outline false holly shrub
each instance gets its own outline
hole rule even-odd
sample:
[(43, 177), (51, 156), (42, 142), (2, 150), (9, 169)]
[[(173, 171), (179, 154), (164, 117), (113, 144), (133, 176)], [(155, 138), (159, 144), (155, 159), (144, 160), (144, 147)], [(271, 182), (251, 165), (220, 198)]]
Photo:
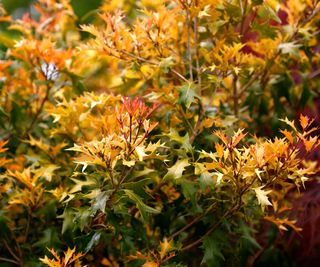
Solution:
[[(27, 13), (18, 19), (12, 19), (1, 7), (0, 116), (0, 204), (0, 266), (142, 266), (146, 267), (169, 266), (251, 266), (269, 262), (265, 256), (286, 233), (302, 231), (290, 211), (293, 202), (305, 189), (308, 179), (316, 179), (319, 168), (317, 161), (308, 160), (307, 155), (319, 148), (318, 130), (312, 118), (302, 114), (295, 120), (297, 110), (310, 106), (319, 95), (319, 39), (320, 3), (312, 0), (262, 1), (246, 0), (234, 1), (210, 0), (102, 1), (99, 8), (82, 17), (77, 16), (70, 1), (39, 0), (34, 3), (32, 16)], [(261, 233), (265, 228), (270, 236), (261, 241)], [(289, 264), (292, 258), (280, 258)]]

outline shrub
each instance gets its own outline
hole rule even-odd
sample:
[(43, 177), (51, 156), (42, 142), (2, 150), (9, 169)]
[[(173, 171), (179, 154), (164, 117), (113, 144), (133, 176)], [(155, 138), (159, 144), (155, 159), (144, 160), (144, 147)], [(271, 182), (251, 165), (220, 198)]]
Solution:
[(35, 12), (14, 20), (1, 9), (2, 33), (0, 114), (1, 220), (0, 266), (145, 266), (253, 266), (265, 258), (275, 239), (261, 243), (257, 235), (266, 223), (272, 223), (278, 230), (269, 231), (269, 235), (301, 230), (289, 214), (293, 202), (304, 188), (305, 182), (319, 171), (318, 163), (305, 156), (320, 146), (315, 121), (302, 113), (295, 123), (296, 110), (310, 104), (319, 94), (319, 31), (320, 7), (318, 1), (247, 1), (197, 0), (157, 1), (106, 1), (82, 18), (76, 16), (69, 0), (40, 0), (35, 3)]

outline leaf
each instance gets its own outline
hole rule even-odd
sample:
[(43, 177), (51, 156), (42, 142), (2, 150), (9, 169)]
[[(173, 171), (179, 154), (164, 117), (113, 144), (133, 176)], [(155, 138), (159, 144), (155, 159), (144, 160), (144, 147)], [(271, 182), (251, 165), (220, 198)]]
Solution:
[(163, 242), (160, 242), (160, 256), (162, 260), (168, 253), (169, 252), (171, 251), (173, 247), (172, 244), (172, 240), (169, 242), (166, 237)]
[(258, 10), (260, 11), (258, 12), (259, 16), (265, 19), (271, 19), (279, 23), (281, 23), (281, 19), (279, 18), (277, 14), (268, 4), (264, 3), (262, 8)]
[(198, 13), (198, 17), (200, 18), (204, 17), (208, 17), (212, 16), (208, 13), (210, 10), (210, 5), (206, 5), (203, 10), (202, 10)]
[(62, 218), (63, 220), (62, 228), (61, 233), (64, 234), (68, 229), (72, 229), (74, 226), (74, 221), (73, 223), (74, 217), (74, 213), (70, 208), (66, 208), (63, 213), (62, 215), (57, 216), (57, 218)]
[(224, 153), (224, 146), (218, 143), (215, 143), (215, 147), (217, 154), (220, 159), (223, 157)]
[(178, 88), (179, 92), (180, 92), (178, 104), (184, 105), (189, 109), (191, 105), (191, 104), (195, 102), (195, 98), (199, 96), (196, 93), (196, 87), (194, 84), (188, 83), (190, 84), (186, 84)]
[(187, 132), (184, 136), (180, 136), (178, 132), (175, 129), (171, 128), (169, 133), (168, 136), (170, 139), (179, 143), (183, 145), (181, 146), (187, 150), (187, 151), (191, 151), (192, 149), (192, 147), (189, 141), (189, 135)]
[(146, 221), (147, 217), (147, 213), (157, 214), (161, 212), (160, 211), (145, 204), (141, 198), (131, 190), (125, 189), (124, 190), (123, 190), (125, 193), (131, 200), (133, 200), (139, 210), (143, 220)]
[(158, 263), (154, 262), (147, 261), (147, 262), (142, 265), (142, 267), (157, 267), (160, 265)]
[(317, 136), (313, 136), (315, 137), (311, 137), (308, 139), (303, 137), (302, 140), (306, 149), (307, 152), (310, 152), (314, 146), (315, 145), (316, 145), (318, 140)]
[(297, 132), (297, 130), (294, 124), (294, 121), (290, 121), (287, 117), (284, 119), (280, 119), (280, 121), (284, 122), (288, 125), (296, 132)]
[(222, 247), (219, 243), (219, 239), (215, 239), (216, 233), (214, 236), (208, 237), (207, 237), (203, 240), (202, 247), (204, 250), (204, 255), (201, 263), (204, 264), (204, 263), (208, 266), (220, 266), (219, 262), (221, 262), (221, 260), (225, 261), (225, 259), (222, 252)]
[(81, 191), (83, 186), (86, 186), (95, 185), (95, 182), (92, 180), (86, 180), (84, 181), (72, 178), (70, 179), (76, 184), (71, 188), (72, 189), (68, 192), (72, 194), (77, 192)]
[(100, 210), (100, 211), (105, 212), (106, 204), (109, 197), (112, 192), (112, 190), (107, 190), (109, 191), (104, 191), (99, 193), (96, 197), (96, 198), (91, 201), (92, 204), (93, 202), (91, 209), (93, 213), (95, 213)]
[(182, 177), (183, 172), (185, 169), (185, 167), (189, 166), (188, 159), (184, 159), (180, 160), (177, 160), (177, 161), (172, 167), (168, 168), (168, 172), (167, 173), (164, 177), (164, 179), (172, 178), (174, 179), (178, 179)]
[(293, 144), (294, 143), (294, 139), (292, 135), (292, 133), (285, 129), (286, 130), (281, 130), (280, 132), (289, 140), (290, 144)]
[(64, 262), (66, 266), (69, 262), (69, 261), (72, 257), (75, 252), (75, 246), (73, 249), (69, 248), (68, 248), (67, 252), (64, 252), (65, 257), (63, 258), (65, 258), (64, 261)]
[(229, 142), (227, 136), (221, 131), (217, 131), (214, 133), (224, 144), (224, 145), (228, 146)]
[(254, 192), (255, 190), (256, 196), (257, 198), (259, 203), (262, 207), (263, 208), (268, 205), (272, 206), (272, 204), (269, 200), (267, 196), (268, 194), (272, 192), (272, 190), (270, 190), (266, 191), (262, 190), (263, 186), (259, 186), (261, 187), (253, 188)]
[(314, 120), (310, 120), (308, 116), (304, 116), (303, 114), (300, 114), (300, 120), (299, 118), (300, 124), (303, 130), (307, 130), (306, 129), (313, 121)]
[(135, 150), (138, 156), (139, 161), (143, 161), (143, 158), (148, 155), (145, 153), (145, 148), (142, 146), (138, 146), (134, 148), (136, 149)]
[(99, 231), (95, 232), (90, 240), (87, 245), (85, 249), (85, 253), (87, 253), (95, 246), (99, 243), (101, 237), (101, 233), (102, 232)]
[(245, 129), (239, 129), (234, 135), (232, 138), (232, 147), (236, 147), (239, 142), (247, 135), (243, 133), (243, 130)]
[(159, 64), (160, 69), (165, 73), (168, 73), (171, 67), (172, 66), (174, 65), (174, 61), (172, 56), (170, 56), (166, 58), (162, 58)]
[(283, 54), (288, 54), (299, 55), (299, 49), (297, 48), (301, 47), (301, 45), (294, 42), (289, 42), (285, 43), (282, 43), (278, 45), (278, 50)]

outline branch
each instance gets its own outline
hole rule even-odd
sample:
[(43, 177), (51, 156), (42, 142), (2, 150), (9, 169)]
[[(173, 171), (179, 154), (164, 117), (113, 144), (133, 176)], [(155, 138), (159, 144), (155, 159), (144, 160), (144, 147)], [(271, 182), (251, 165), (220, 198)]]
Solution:
[(199, 113), (197, 122), (194, 128), (193, 129), (191, 137), (189, 138), (189, 142), (192, 144), (198, 133), (199, 129), (201, 125), (202, 120), (204, 113), (203, 107), (200, 99), (198, 97), (199, 107)]
[(21, 266), (19, 262), (11, 259), (3, 258), (5, 257), (0, 257), (0, 261), (2, 261), (11, 263), (15, 264), (19, 266)]
[[(194, 40), (196, 51), (195, 55), (196, 67), (197, 77), (199, 88), (200, 94), (199, 94), (201, 97), (202, 93), (202, 85), (201, 72), (199, 60), (199, 45), (198, 36), (199, 38), (198, 29), (198, 18), (199, 17), (195, 16), (194, 21)], [(196, 6), (198, 6), (198, 1), (196, 0), (195, 3)]]
[(45, 97), (43, 99), (40, 106), (35, 115), (31, 123), (23, 135), (24, 136), (28, 135), (29, 132), (31, 132), (34, 126), (43, 110), (45, 104), (49, 97), (49, 95), (51, 87), (47, 84)]
[(190, 30), (191, 26), (190, 21), (190, 13), (188, 9), (186, 9), (186, 18), (187, 36), (187, 48), (189, 64), (189, 70), (190, 80), (192, 83), (193, 79), (193, 70), (192, 61), (191, 44), (191, 35)]
[(186, 225), (171, 235), (168, 239), (170, 240), (174, 238), (192, 226), (196, 223), (198, 222), (205, 216), (214, 208), (217, 206), (217, 203), (215, 203), (207, 209), (207, 211), (194, 218), (191, 222)]
[(190, 249), (198, 245), (202, 242), (204, 238), (208, 236), (220, 226), (223, 222), (223, 220), (231, 216), (236, 212), (238, 211), (241, 206), (238, 204), (236, 204), (233, 208), (227, 211), (226, 212), (221, 218), (220, 216), (220, 220), (209, 229), (202, 237), (195, 241), (183, 247), (182, 247), (181, 251), (185, 251)]
[(13, 251), (8, 244), (4, 238), (3, 241), (2, 239), (4, 245), (8, 251), (13, 257), (15, 259), (19, 266), (22, 266), (21, 261), (21, 260)]

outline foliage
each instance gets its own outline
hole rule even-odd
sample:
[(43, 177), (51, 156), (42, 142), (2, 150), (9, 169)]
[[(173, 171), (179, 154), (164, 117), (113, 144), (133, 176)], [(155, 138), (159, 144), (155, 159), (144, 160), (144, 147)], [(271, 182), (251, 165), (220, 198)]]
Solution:
[(0, 100), (0, 222), (0, 266), (199, 266), (252, 266), (271, 251), (273, 239), (266, 245), (258, 239), (264, 224), (274, 225), (273, 233), (279, 238), (286, 232), (303, 230), (296, 224), (299, 212), (294, 217), (288, 212), (310, 178), (315, 180), (319, 169), (318, 162), (309, 160), (307, 155), (320, 148), (319, 132), (313, 119), (301, 113), (295, 123), (296, 111), (310, 105), (319, 95), (319, 39), (320, 3), (312, 0), (263, 1), (245, 0), (236, 1), (204, 0), (103, 1), (98, 9), (78, 18), (69, 0), (38, 0), (34, 5), (34, 14), (14, 20), (1, 8), (1, 23)]

